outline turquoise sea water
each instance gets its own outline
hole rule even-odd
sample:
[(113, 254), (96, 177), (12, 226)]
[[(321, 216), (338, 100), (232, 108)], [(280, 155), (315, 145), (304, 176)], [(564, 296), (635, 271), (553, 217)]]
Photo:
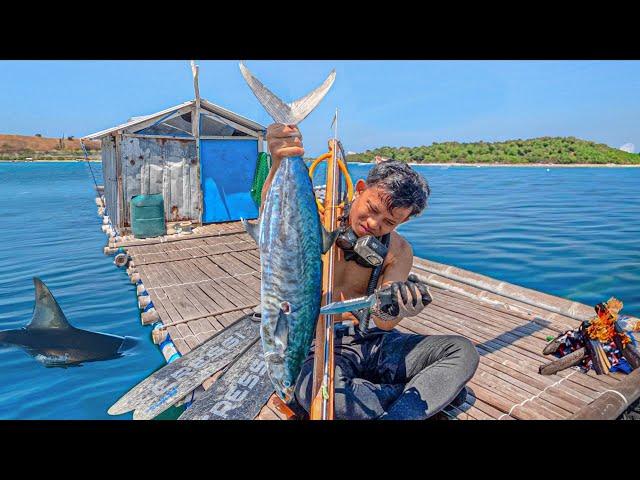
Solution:
[[(470, 270), (541, 291), (573, 299), (592, 305), (613, 295), (624, 301), (623, 313), (640, 316), (640, 169), (566, 168), (417, 167), (431, 185), (432, 193), (426, 213), (398, 228), (411, 242), (416, 255)], [(96, 210), (92, 180), (86, 163), (0, 163), (0, 298), (0, 330), (25, 326), (31, 318), (34, 298), (32, 276), (39, 276), (51, 289), (72, 325), (80, 328), (138, 338), (138, 345), (125, 357), (68, 368), (46, 368), (18, 348), (0, 348), (0, 419), (130, 419), (131, 414), (111, 418), (105, 410), (134, 385), (165, 363), (163, 357), (150, 338), (150, 327), (141, 327), (134, 288), (123, 270), (117, 269), (101, 251), (106, 242)], [(364, 177), (370, 166), (350, 165), (350, 171), (354, 178)], [(100, 164), (91, 165), (100, 175)]]
[[(95, 195), (87, 163), (0, 163), (0, 221), (3, 240), (0, 247), (0, 329), (20, 328), (30, 322), (34, 301), (33, 276), (38, 276), (47, 284), (72, 325), (79, 328), (138, 338), (137, 346), (126, 356), (108, 361), (93, 362), (70, 368), (47, 368), (18, 348), (0, 348), (0, 419), (82, 419), (131, 418), (131, 413), (116, 417), (109, 416), (106, 411), (125, 391), (164, 363), (163, 355), (151, 341), (149, 327), (142, 327), (139, 318), (135, 290), (124, 271), (114, 267), (113, 258), (101, 253), (106, 241), (94, 201)], [(93, 167), (100, 174), (100, 165), (93, 163)]]

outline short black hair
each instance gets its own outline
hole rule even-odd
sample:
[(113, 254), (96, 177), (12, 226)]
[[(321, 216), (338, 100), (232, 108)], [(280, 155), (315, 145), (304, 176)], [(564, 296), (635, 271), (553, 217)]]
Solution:
[(420, 214), (426, 207), (428, 197), (431, 192), (427, 181), (417, 172), (406, 163), (394, 160), (387, 160), (378, 163), (370, 170), (366, 180), (367, 187), (377, 187), (385, 191), (387, 194), (384, 199), (387, 207), (390, 211), (397, 207), (406, 208), (411, 207), (410, 217)]

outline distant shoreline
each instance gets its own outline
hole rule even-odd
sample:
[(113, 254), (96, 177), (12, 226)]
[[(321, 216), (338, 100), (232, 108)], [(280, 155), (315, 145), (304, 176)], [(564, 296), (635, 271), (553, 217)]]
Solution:
[[(417, 163), (412, 162), (407, 163), (412, 166), (457, 167), (525, 167), (548, 168), (640, 168), (640, 164), (548, 164), (540, 163), (530, 164), (488, 163)], [(81, 158), (72, 160), (67, 159), (63, 160), (53, 159), (24, 160), (20, 159), (11, 160), (7, 159), (0, 159), (0, 163), (77, 163), (87, 161)], [(375, 162), (348, 162), (348, 163), (360, 165), (375, 165)], [(94, 163), (100, 163), (102, 159), (90, 159), (89, 162)]]
[(636, 168), (640, 167), (640, 164), (558, 164), (533, 163), (529, 164), (493, 163), (413, 163), (413, 162), (408, 165), (415, 166), (441, 166), (472, 167), (476, 166), (485, 167), (526, 167), (549, 168), (574, 168), (578, 167), (603, 168)]
[[(430, 166), (443, 167), (447, 166), (462, 167), (525, 167), (548, 168), (573, 168), (577, 167), (602, 168), (639, 168), (640, 164), (557, 164), (534, 163), (530, 164), (492, 163), (455, 163), (451, 162), (447, 163), (425, 163), (409, 162), (408, 164), (412, 166)], [(348, 162), (349, 164), (366, 165), (375, 165), (375, 162)]]
[[(88, 160), (81, 158), (79, 159), (63, 159), (65, 160), (57, 159), (45, 159), (29, 160), (17, 159), (13, 160), (9, 159), (0, 159), (0, 163), (73, 163), (84, 162)], [(89, 159), (88, 162), (96, 163), (101, 162), (101, 159)]]

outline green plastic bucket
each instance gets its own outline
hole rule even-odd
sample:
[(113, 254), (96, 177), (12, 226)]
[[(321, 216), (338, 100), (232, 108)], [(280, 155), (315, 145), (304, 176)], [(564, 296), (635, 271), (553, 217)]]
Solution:
[(161, 236), (166, 234), (166, 228), (164, 214), (164, 202), (162, 194), (154, 194), (152, 195), (138, 195), (131, 198), (130, 205), (132, 232), (135, 238), (144, 238)]

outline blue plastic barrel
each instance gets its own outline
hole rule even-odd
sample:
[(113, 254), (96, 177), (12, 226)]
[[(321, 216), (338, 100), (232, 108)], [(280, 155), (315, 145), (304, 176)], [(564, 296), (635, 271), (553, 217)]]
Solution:
[(157, 237), (166, 234), (166, 228), (164, 214), (164, 203), (162, 194), (154, 194), (150, 195), (138, 195), (131, 198), (130, 205), (132, 233), (137, 238)]

